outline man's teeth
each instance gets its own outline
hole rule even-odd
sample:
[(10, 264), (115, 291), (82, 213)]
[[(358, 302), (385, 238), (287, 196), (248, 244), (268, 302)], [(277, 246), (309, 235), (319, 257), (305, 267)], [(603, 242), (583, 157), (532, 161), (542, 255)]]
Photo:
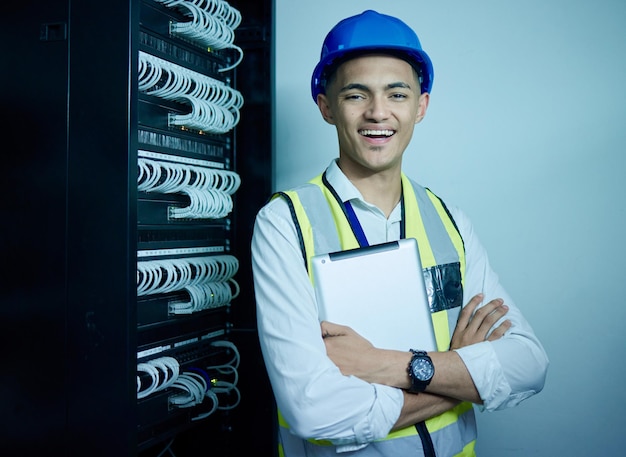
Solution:
[(394, 132), (393, 130), (373, 130), (367, 129), (369, 130), (362, 130), (361, 129), (360, 134), (367, 136), (391, 136), (395, 133)]

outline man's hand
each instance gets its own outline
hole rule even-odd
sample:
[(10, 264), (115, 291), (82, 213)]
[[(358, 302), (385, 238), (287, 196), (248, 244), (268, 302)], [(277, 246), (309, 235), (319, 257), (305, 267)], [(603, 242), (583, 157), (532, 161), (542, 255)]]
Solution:
[(360, 377), (365, 374), (359, 366), (359, 363), (374, 355), (375, 349), (371, 343), (351, 328), (347, 326), (340, 325), (326, 321), (322, 321), (321, 326), (322, 335), (326, 348), (327, 354), (340, 369), (344, 375), (354, 375)]
[(368, 382), (378, 383), (407, 388), (403, 385), (398, 386), (390, 377), (391, 369), (397, 357), (406, 358), (406, 353), (375, 348), (370, 341), (366, 339), (349, 327), (325, 321), (321, 322), (321, 329), (328, 356), (339, 368), (344, 375), (353, 375)]
[(494, 328), (495, 323), (508, 312), (508, 306), (505, 305), (502, 299), (494, 299), (476, 311), (476, 309), (483, 299), (483, 294), (478, 294), (471, 299), (461, 312), (451, 341), (450, 349), (456, 349), (484, 341), (493, 341), (501, 338), (504, 334), (511, 326), (511, 322), (508, 319), (501, 323), (498, 327)]

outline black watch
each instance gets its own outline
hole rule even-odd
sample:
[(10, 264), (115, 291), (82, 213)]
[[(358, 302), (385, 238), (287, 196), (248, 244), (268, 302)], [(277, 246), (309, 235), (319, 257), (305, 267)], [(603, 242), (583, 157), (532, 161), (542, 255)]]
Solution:
[(407, 369), (409, 377), (411, 381), (411, 387), (407, 390), (411, 393), (416, 393), (423, 392), (432, 380), (435, 370), (432, 360), (425, 351), (418, 351), (411, 349), (413, 355)]

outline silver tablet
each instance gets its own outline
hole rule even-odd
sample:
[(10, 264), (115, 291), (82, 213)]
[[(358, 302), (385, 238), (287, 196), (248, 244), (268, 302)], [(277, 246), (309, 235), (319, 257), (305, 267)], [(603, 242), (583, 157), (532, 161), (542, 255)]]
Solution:
[(311, 260), (320, 321), (325, 320), (351, 327), (378, 348), (402, 350), (416, 349), (436, 351), (436, 343), (417, 244), (414, 237), (367, 247), (315, 256)]

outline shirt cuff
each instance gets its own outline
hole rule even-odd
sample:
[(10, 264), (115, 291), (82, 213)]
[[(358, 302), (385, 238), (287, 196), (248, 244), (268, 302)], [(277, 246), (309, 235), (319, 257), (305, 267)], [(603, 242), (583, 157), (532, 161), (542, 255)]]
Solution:
[(336, 451), (339, 453), (355, 451), (364, 448), (371, 442), (383, 438), (387, 436), (398, 419), (404, 402), (404, 397), (401, 389), (378, 384), (372, 384), (375, 390), (376, 396), (370, 413), (354, 427), (355, 442), (347, 444), (337, 445)]
[(470, 374), (481, 399), (483, 402), (481, 409), (492, 411), (498, 408), (502, 403), (506, 402), (511, 392), (511, 388), (508, 381), (504, 375), (501, 365), (494, 350), (490, 342), (485, 341), (454, 350), (459, 354)]

